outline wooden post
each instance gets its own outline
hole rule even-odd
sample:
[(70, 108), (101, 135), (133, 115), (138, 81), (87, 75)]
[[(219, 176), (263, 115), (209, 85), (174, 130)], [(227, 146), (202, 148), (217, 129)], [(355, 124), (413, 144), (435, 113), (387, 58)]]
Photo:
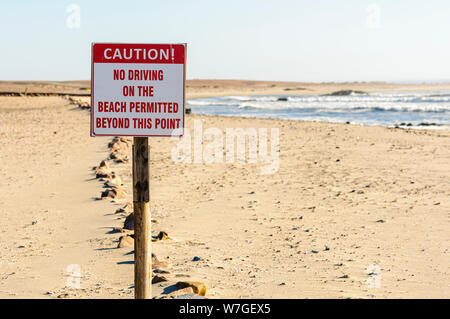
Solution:
[(150, 227), (151, 220), (150, 216), (149, 203), (150, 196), (149, 187), (149, 146), (147, 137), (134, 137), (133, 150), (133, 196), (134, 218), (134, 242), (135, 262), (134, 266), (135, 280), (135, 299), (151, 299), (151, 240)]

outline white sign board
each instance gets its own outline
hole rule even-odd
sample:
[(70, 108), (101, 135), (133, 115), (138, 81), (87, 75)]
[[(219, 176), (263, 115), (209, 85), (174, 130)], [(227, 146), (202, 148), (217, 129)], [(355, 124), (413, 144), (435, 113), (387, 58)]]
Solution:
[(131, 44), (93, 43), (92, 48), (92, 71), (91, 84), (92, 88), (91, 113), (91, 136), (182, 136), (184, 127), (185, 99), (185, 66), (186, 44)]

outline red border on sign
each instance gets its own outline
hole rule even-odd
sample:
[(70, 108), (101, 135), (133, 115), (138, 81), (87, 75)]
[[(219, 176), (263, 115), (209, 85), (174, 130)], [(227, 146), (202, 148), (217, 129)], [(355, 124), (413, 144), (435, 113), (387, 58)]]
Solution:
[[(187, 43), (181, 44), (135, 44), (113, 43), (92, 43), (91, 60), (91, 136), (128, 136), (151, 137), (181, 137), (184, 135), (185, 115), (185, 111), (186, 97), (185, 93), (186, 87), (186, 65)], [(170, 64), (183, 64), (183, 118), (182, 133), (179, 135), (133, 135), (125, 134), (121, 135), (115, 134), (96, 134), (94, 130), (94, 87), (94, 63), (133, 63)], [(101, 48), (98, 51), (102, 52), (101, 49), (109, 48), (115, 48), (148, 49), (169, 49), (174, 48), (175, 52), (174, 60), (170, 59), (171, 62), (160, 62), (163, 60), (153, 59), (155, 60), (131, 59), (117, 59), (113, 61), (99, 58), (97, 58), (95, 54), (97, 45)], [(180, 49), (184, 50), (181, 53)]]

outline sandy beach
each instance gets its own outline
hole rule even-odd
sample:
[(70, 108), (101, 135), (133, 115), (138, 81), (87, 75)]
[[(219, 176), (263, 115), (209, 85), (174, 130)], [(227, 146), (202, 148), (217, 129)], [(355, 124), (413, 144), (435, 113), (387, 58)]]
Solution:
[[(203, 129), (216, 128), (224, 132), (228, 128), (279, 128), (279, 170), (273, 174), (260, 174), (261, 163), (174, 163), (171, 152), (179, 140), (167, 138), (150, 138), (151, 210), (155, 234), (164, 231), (170, 238), (153, 242), (151, 248), (161, 263), (167, 262), (168, 282), (153, 284), (154, 295), (162, 295), (168, 284), (181, 280), (198, 281), (206, 285), (208, 298), (450, 298), (449, 230), (450, 194), (450, 130), (419, 130), (272, 119), (190, 115), (186, 115), (186, 129), (192, 133), (194, 123), (202, 123)], [(131, 162), (118, 163), (110, 158), (110, 137), (89, 137), (90, 113), (69, 100), (71, 95), (89, 92), (90, 81), (52, 82), (19, 82), (0, 82), (0, 137), (0, 213), (4, 221), (0, 233), (0, 298), (133, 298), (133, 246), (118, 248), (119, 238), (133, 231), (115, 232), (114, 228), (122, 229), (127, 214), (115, 212), (132, 200)], [(236, 95), (277, 94), (320, 94), (349, 89), (369, 92), (450, 90), (450, 84), (326, 83), (265, 82), (221, 80), (189, 80), (187, 84), (187, 98)], [(93, 170), (103, 159), (120, 178), (125, 191), (120, 198), (98, 200), (105, 188)], [(79, 269), (80, 288), (67, 287), (68, 280), (73, 283), (74, 269)], [(31, 96), (46, 91), (65, 95)], [(122, 151), (131, 158), (131, 145)], [(80, 101), (89, 102), (89, 97), (81, 96)]]

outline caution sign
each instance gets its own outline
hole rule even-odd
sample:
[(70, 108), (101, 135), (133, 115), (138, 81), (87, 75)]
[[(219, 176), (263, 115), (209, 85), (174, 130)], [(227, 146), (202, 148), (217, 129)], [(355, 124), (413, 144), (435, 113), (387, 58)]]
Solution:
[(92, 47), (91, 106), (91, 136), (182, 136), (184, 128), (185, 98), (185, 78), (186, 44), (131, 44), (93, 43)]

